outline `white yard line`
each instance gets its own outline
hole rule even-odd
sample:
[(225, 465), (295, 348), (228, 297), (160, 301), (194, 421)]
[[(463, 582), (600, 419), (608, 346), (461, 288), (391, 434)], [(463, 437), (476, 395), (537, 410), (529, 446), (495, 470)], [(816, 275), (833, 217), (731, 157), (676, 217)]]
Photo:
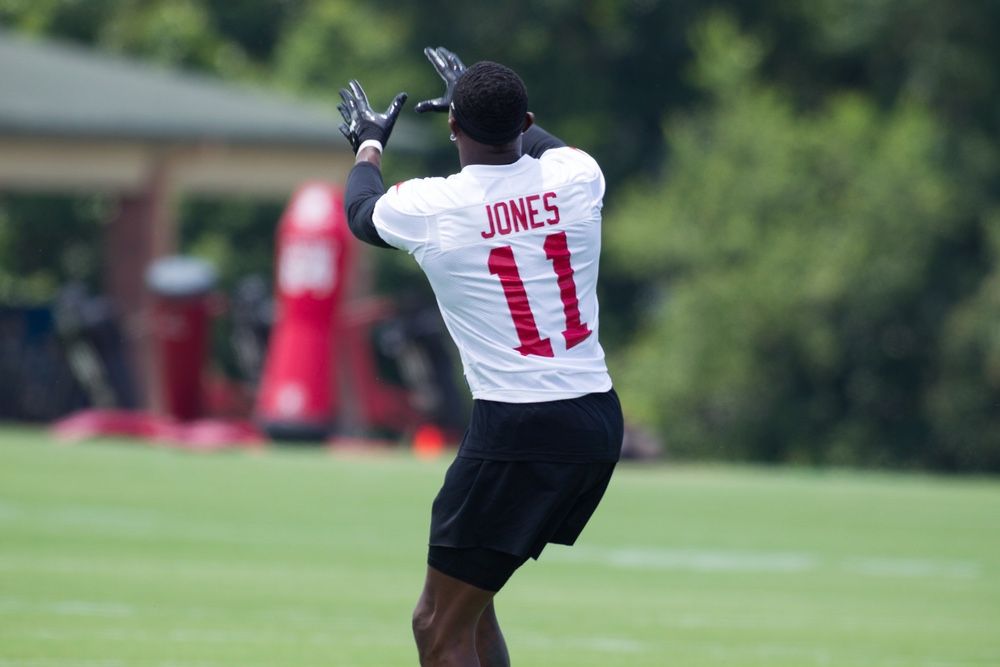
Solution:
[(894, 577), (941, 578), (975, 579), (980, 577), (982, 569), (979, 563), (968, 561), (942, 561), (923, 559), (854, 558), (844, 560), (842, 566), (846, 571), (871, 576)]
[(0, 615), (6, 614), (17, 615), (28, 613), (43, 613), (61, 615), (92, 617), (126, 617), (136, 615), (137, 611), (136, 607), (125, 603), (104, 601), (77, 600), (32, 601), (11, 597), (0, 597)]
[(133, 606), (121, 603), (88, 601), (84, 600), (65, 600), (42, 605), (43, 610), (49, 610), (57, 614), (62, 615), (97, 617), (125, 617), (135, 615), (136, 611)]
[(840, 559), (826, 559), (816, 554), (797, 552), (635, 547), (607, 548), (580, 545), (569, 549), (548, 549), (543, 557), (573, 563), (601, 564), (623, 569), (706, 572), (756, 573), (796, 573), (817, 571), (823, 568), (832, 567), (852, 574), (876, 577), (900, 577), (954, 579), (974, 579), (982, 577), (982, 564), (966, 560), (941, 560), (915, 557), (893, 558), (853, 556)]
[(554, 549), (545, 553), (545, 557), (572, 562), (597, 563), (625, 569), (672, 570), (714, 572), (800, 572), (816, 569), (819, 564), (817, 559), (809, 554), (792, 552), (761, 552), (691, 549), (686, 548), (668, 549), (639, 547), (605, 548), (586, 546), (577, 546), (570, 549)]
[(39, 508), (19, 504), (15, 501), (0, 498), (0, 523), (30, 523), (34, 530), (63, 534), (68, 531), (141, 541), (160, 540), (177, 540), (238, 546), (283, 545), (306, 547), (321, 547), (336, 543), (336, 537), (331, 533), (304, 534), (277, 524), (263, 523), (249, 527), (242, 525), (235, 529), (231, 523), (207, 521), (201, 518), (142, 509), (99, 505), (80, 505), (68, 504)]

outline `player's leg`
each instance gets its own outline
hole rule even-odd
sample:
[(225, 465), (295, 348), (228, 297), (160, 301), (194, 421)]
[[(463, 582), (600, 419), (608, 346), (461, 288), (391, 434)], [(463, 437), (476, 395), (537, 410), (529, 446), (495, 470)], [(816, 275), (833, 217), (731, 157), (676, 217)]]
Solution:
[(476, 630), (476, 647), (481, 667), (509, 667), (510, 663), (508, 650), (496, 616), (494, 602), (491, 601), (480, 617)]
[(495, 592), (479, 588), (447, 575), (432, 567), (428, 567), (424, 588), (413, 614), (413, 630), (418, 650), (421, 667), (478, 667), (493, 664), (481, 662), (476, 649), (478, 624), (485, 609), (491, 605)]

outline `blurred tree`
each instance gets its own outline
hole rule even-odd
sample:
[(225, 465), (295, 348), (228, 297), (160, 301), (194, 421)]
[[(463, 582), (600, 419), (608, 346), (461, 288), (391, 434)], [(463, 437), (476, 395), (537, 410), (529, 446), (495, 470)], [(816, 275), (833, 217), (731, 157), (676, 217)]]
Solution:
[(12, 26), (20, 32), (38, 35), (55, 35), (78, 42), (93, 43), (100, 28), (119, 4), (121, 0), (0, 0), (0, 25)]
[(96, 37), (105, 48), (130, 55), (138, 55), (165, 65), (210, 71), (229, 78), (248, 77), (249, 59), (240, 46), (217, 31), (207, 6), (199, 0), (122, 0), (100, 29)]
[(766, 51), (761, 41), (748, 37), (726, 15), (716, 15), (697, 30), (694, 76), (712, 98), (707, 109), (678, 118), (665, 129), (672, 157), (667, 175), (635, 190), (608, 220), (608, 244), (616, 269), (650, 285), (647, 319), (634, 344), (617, 363), (620, 392), (633, 417), (656, 424), (677, 454), (836, 463), (890, 464), (931, 463), (933, 443), (923, 403), (941, 336), (940, 322), (962, 292), (938, 272), (942, 252), (960, 241), (971, 214), (941, 155), (945, 134), (920, 104), (902, 103), (885, 113), (857, 95), (836, 95), (809, 113), (796, 112), (791, 96), (757, 79)]
[(930, 463), (939, 468), (954, 469), (1000, 470), (1000, 210), (995, 209), (983, 215), (983, 223), (992, 269), (975, 294), (957, 306), (943, 324), (942, 343), (937, 364), (938, 371), (928, 395), (927, 404), (934, 428), (933, 436), (937, 445)]
[(218, 33), (207, 5), (201, 0), (0, 0), (0, 23), (12, 24), (24, 32), (53, 35), (83, 43), (95, 44), (107, 50), (142, 57), (165, 65), (210, 71), (229, 77), (246, 77), (250, 74), (248, 59), (240, 45)]
[(386, 11), (374, 3), (359, 4), (350, 0), (334, 0), (325, 2), (307, 2), (282, 33), (275, 49), (273, 69), (275, 79), (283, 85), (338, 101), (337, 92), (352, 78), (360, 79), (374, 106), (387, 105), (394, 95), (401, 90), (409, 90), (414, 80), (421, 80), (421, 71), (427, 68), (420, 57), (406, 57), (406, 46), (414, 41), (413, 24), (404, 11)]
[(995, 102), (1000, 92), (1000, 53), (995, 42), (995, 28), (1000, 22), (1000, 2), (993, 0), (817, 0), (794, 2), (767, 0), (753, 3), (733, 3), (733, 7), (754, 29), (764, 31), (773, 45), (766, 68), (769, 77), (816, 98), (829, 88), (845, 87), (868, 90), (882, 105), (890, 105), (899, 98), (915, 99), (930, 106), (939, 116), (946, 117), (952, 130), (997, 129), (1000, 119), (995, 112)]
[(111, 203), (104, 197), (75, 198), (34, 195), (1, 195), (0, 200), (0, 303), (39, 304), (50, 301), (61, 285), (69, 281), (81, 282), (94, 290), (100, 285), (102, 260), (102, 224), (112, 212)]
[(218, 33), (239, 46), (255, 63), (266, 64), (273, 60), (275, 49), (288, 24), (300, 17), (307, 0), (205, 0), (203, 2), (212, 24)]

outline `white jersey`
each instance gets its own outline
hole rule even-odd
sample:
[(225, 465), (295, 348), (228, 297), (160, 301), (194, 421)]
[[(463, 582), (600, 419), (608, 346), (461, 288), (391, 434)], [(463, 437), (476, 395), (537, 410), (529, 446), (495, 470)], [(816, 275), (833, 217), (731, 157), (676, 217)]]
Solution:
[(612, 385), (598, 338), (598, 305), (596, 289), (601, 241), (601, 212), (605, 183), (599, 166), (589, 155), (571, 147), (547, 149), (538, 159), (526, 155), (509, 165), (470, 165), (448, 178), (413, 179), (392, 187), (377, 201), (372, 218), (382, 240), (413, 255), (429, 279), (446, 325), (459, 350), (467, 380), (474, 398), (517, 403), (557, 400), (610, 390)]

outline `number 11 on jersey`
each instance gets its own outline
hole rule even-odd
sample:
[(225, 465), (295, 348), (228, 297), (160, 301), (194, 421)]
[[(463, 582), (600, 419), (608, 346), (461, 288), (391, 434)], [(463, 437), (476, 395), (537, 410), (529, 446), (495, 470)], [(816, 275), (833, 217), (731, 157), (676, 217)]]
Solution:
[[(549, 338), (542, 338), (532, 313), (525, 288), (520, 276), (511, 246), (502, 246), (491, 249), (487, 266), (491, 274), (499, 277), (520, 344), (515, 349), (523, 355), (554, 357), (554, 352)], [(552, 263), (560, 293), (567, 328), (562, 333), (569, 350), (584, 340), (592, 333), (586, 323), (582, 322), (571, 262), (571, 256), (565, 232), (546, 235), (543, 246), (546, 256)]]

